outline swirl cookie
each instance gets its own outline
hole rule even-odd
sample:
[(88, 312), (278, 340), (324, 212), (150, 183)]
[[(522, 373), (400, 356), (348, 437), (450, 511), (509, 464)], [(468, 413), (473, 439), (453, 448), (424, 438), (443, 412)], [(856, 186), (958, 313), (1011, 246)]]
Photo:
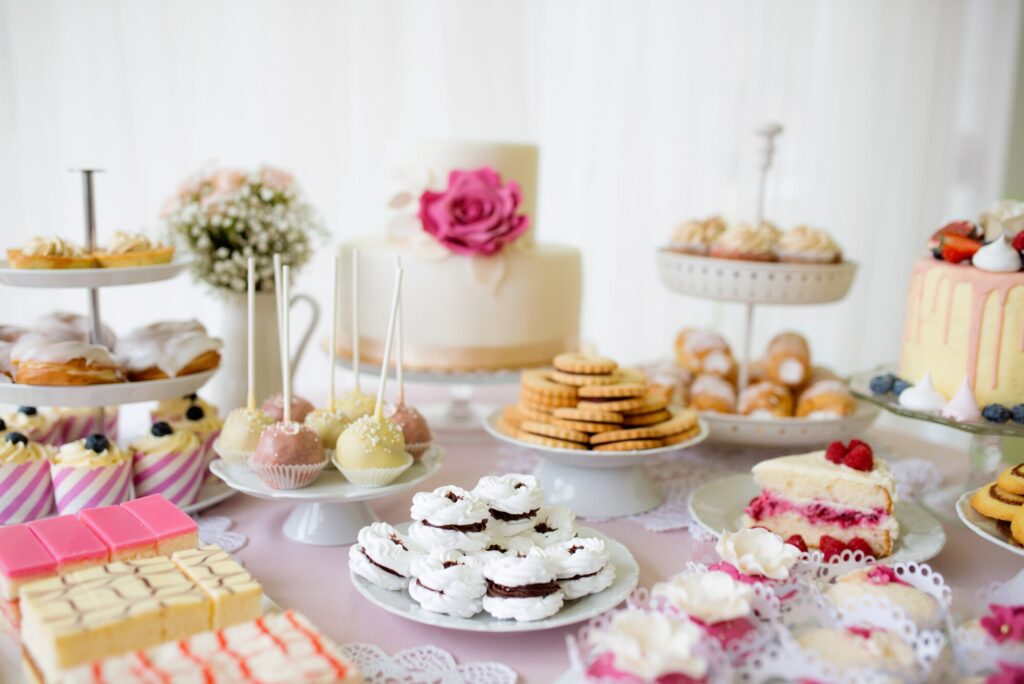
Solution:
[(525, 556), (507, 556), (487, 564), (484, 569), (486, 592), (482, 599), (482, 608), (497, 619), (513, 619), (517, 621), (532, 621), (541, 620), (556, 614), (562, 607), (565, 598), (554, 571), (545, 554), (538, 549), (534, 549)]
[(555, 568), (556, 578), (566, 598), (572, 600), (602, 591), (611, 585), (615, 578), (615, 570), (610, 561), (610, 555), (603, 540), (595, 538), (577, 538), (555, 544), (547, 548), (547, 555)]
[(457, 486), (444, 486), (429, 492), (420, 492), (414, 495), (410, 515), (415, 521), (409, 529), (409, 536), (416, 544), (425, 549), (442, 548), (471, 552), (478, 551), (485, 546), (489, 537), (487, 531), (490, 513), (487, 503), (479, 497)]
[(1024, 505), (1017, 510), (1010, 522), (1010, 530), (1013, 540), (1018, 544), (1024, 546)]
[(597, 375), (612, 374), (618, 367), (618, 363), (609, 358), (593, 354), (577, 353), (564, 353), (557, 356), (553, 359), (553, 365), (556, 370), (566, 373), (577, 374)]
[(488, 503), (491, 519), (488, 529), (506, 537), (512, 537), (534, 526), (536, 517), (543, 505), (543, 491), (536, 479), (531, 475), (508, 474), (500, 476), (487, 476), (482, 478), (471, 492)]
[(983, 515), (990, 518), (1007, 521), (1012, 520), (1024, 504), (1024, 496), (1007, 492), (1001, 489), (995, 481), (979, 489), (972, 497), (971, 504), (974, 509)]
[(1006, 469), (998, 477), (996, 483), (1000, 489), (1011, 494), (1024, 495), (1024, 462)]

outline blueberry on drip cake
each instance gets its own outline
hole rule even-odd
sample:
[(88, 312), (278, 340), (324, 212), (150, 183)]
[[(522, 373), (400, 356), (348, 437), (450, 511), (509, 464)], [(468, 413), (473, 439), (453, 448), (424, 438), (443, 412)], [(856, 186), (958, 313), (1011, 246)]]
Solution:
[(834, 441), (827, 450), (766, 460), (754, 466), (752, 473), (762, 492), (748, 503), (743, 524), (748, 527), (764, 527), (785, 539), (797, 536), (807, 547), (818, 548), (828, 557), (849, 549), (879, 558), (890, 555), (898, 533), (898, 525), (892, 512), (896, 497), (895, 482), (886, 463), (875, 457), (869, 445), (859, 440), (852, 440), (849, 445)]
[(298, 489), (312, 484), (327, 463), (327, 458), (318, 435), (308, 427), (294, 421), (286, 423), (277, 423), (265, 429), (260, 436), (257, 446), (249, 460), (249, 466), (267, 486), (276, 489)]

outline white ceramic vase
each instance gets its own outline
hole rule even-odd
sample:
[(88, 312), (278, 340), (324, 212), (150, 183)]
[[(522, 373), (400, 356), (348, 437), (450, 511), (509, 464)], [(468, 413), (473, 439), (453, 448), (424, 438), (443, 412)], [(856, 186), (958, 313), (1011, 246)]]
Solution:
[[(247, 393), (247, 303), (245, 294), (220, 293), (221, 313), (218, 321), (211, 321), (210, 330), (223, 340), (222, 359), (219, 370), (200, 393), (220, 409), (222, 416), (234, 408), (245, 405)], [(255, 294), (255, 395), (258, 401), (282, 390), (282, 379), (275, 297), (273, 292)], [(300, 335), (293, 326), (291, 372), (293, 376), (314, 331), (320, 315), (319, 305), (307, 294), (295, 294), (291, 299), (292, 307), (301, 301), (310, 307), (309, 322)]]

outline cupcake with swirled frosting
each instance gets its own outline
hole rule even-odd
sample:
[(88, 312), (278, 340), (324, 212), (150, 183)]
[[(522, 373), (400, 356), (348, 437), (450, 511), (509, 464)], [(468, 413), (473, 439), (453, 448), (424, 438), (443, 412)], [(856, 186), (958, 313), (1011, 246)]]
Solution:
[(145, 266), (169, 263), (174, 255), (174, 247), (152, 239), (142, 233), (133, 233), (125, 231), (117, 231), (95, 254), (95, 258), (101, 267), (109, 268), (114, 267)]
[(842, 253), (840, 248), (827, 231), (806, 226), (798, 226), (783, 232), (774, 248), (779, 261), (794, 263), (806, 263), (825, 264), (838, 263), (842, 261)]
[(167, 422), (159, 421), (150, 427), (149, 433), (135, 440), (130, 446), (133, 458), (133, 479), (136, 496), (160, 494), (177, 506), (188, 506), (196, 500), (205, 474), (205, 463), (201, 440), (191, 431), (183, 428), (175, 429)]
[(749, 224), (743, 223), (732, 226), (718, 236), (710, 245), (709, 254), (713, 257), (727, 259), (770, 262), (776, 260), (775, 248), (779, 235), (779, 231), (769, 223), (765, 222), (758, 229)]
[(131, 453), (123, 450), (102, 434), (96, 433), (86, 438), (64, 444), (57, 452), (52, 461), (50, 470), (58, 512), (62, 514), (76, 513), (81, 510), (102, 506), (116, 505), (133, 498)]
[(675, 227), (669, 247), (671, 251), (702, 256), (706, 256), (709, 252), (710, 246), (726, 229), (726, 223), (718, 216), (713, 216), (703, 220), (688, 220)]

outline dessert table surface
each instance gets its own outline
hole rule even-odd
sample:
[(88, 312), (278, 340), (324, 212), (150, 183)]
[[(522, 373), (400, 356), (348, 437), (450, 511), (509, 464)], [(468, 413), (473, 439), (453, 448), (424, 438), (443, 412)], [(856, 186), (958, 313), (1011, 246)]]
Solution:
[[(461, 662), (495, 661), (507, 664), (518, 672), (523, 682), (550, 683), (569, 667), (565, 638), (579, 626), (524, 634), (485, 634), (450, 631), (411, 622), (380, 610), (363, 599), (352, 585), (347, 568), (348, 547), (312, 547), (285, 539), (280, 529), (292, 507), (288, 504), (264, 501), (238, 495), (212, 509), (211, 514), (228, 516), (235, 521), (234, 529), (249, 536), (249, 544), (237, 554), (264, 585), (266, 592), (281, 605), (302, 611), (339, 643), (364, 642), (375, 644), (390, 652), (431, 643), (450, 652)], [(968, 604), (976, 591), (992, 582), (1009, 580), (1021, 567), (1021, 558), (996, 547), (975, 535), (958, 521), (945, 520), (948, 542), (940, 555), (931, 562), (958, 594), (958, 600)], [(585, 523), (627, 544), (641, 567), (640, 586), (647, 586), (676, 574), (691, 560), (706, 560), (714, 552), (712, 543), (696, 540), (683, 530), (655, 533), (633, 520), (589, 521)], [(467, 434), (449, 433), (438, 436), (447, 453), (445, 465), (438, 474), (418, 488), (426, 490), (449, 483), (471, 488), (481, 476), (495, 472), (502, 458), (499, 443), (481, 429)], [(959, 476), (966, 470), (966, 454), (899, 433), (872, 428), (866, 437), (887, 447), (897, 454), (933, 460), (949, 478)], [(396, 524), (408, 520), (412, 491), (373, 501), (370, 505), (382, 520)], [(481, 393), (487, 401), (512, 396), (505, 388), (493, 388)], [(436, 391), (409, 393), (417, 401), (437, 395)]]

